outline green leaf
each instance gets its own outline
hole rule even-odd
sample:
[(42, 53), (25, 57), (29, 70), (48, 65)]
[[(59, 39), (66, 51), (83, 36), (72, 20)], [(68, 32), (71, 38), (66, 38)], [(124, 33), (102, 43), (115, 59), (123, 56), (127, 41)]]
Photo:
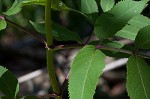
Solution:
[(0, 19), (0, 31), (6, 28), (7, 24), (5, 20), (4, 19)]
[(94, 46), (90, 45), (88, 45), (81, 49), (75, 58), (72, 64), (71, 71), (70, 69), (69, 84), (69, 93), (70, 99), (93, 99), (93, 97), (95, 90), (97, 82), (99, 77), (102, 73), (102, 71), (105, 66), (105, 56), (101, 51), (96, 49)]
[(90, 14), (91, 13), (98, 12), (98, 8), (95, 0), (81, 0), (81, 12), (84, 13)]
[[(26, 0), (22, 1), (16, 0), (15, 1), (12, 6), (8, 11), (4, 12), (5, 15), (12, 15), (16, 14), (21, 11), (22, 7), (28, 5), (35, 5), (33, 4), (45, 6), (45, 0)], [(62, 1), (58, 0), (59, 1), (57, 4), (56, 0), (53, 0), (51, 6), (52, 9), (60, 11), (61, 10), (73, 10), (74, 12), (74, 10), (66, 6)]]
[[(52, 33), (54, 37), (54, 39), (58, 40), (59, 41), (76, 41), (81, 42), (81, 40), (78, 34), (71, 31), (65, 28), (64, 27), (54, 23), (52, 23)], [(37, 23), (30, 21), (30, 22), (37, 31), (43, 34), (46, 34), (45, 29), (45, 25), (43, 24)]]
[(111, 9), (115, 4), (115, 0), (101, 0), (101, 2), (100, 3), (103, 10), (105, 12)]
[(116, 36), (123, 37), (121, 38), (126, 38), (131, 40), (135, 40), (135, 38), (139, 30), (144, 27), (148, 25), (150, 25), (150, 19), (144, 16), (140, 15), (133, 17), (132, 19), (128, 21), (128, 23), (123, 29), (118, 32), (117, 32)]
[(66, 41), (70, 40), (73, 41), (77, 41), (81, 42), (81, 40), (78, 34), (71, 31), (57, 24), (53, 23), (52, 24), (52, 29), (53, 35), (55, 38), (56, 39), (62, 41)]
[(12, 6), (8, 11), (4, 12), (4, 14), (9, 16), (12, 15), (16, 14), (21, 11), (22, 7), (21, 9), (21, 2), (20, 2), (17, 0), (15, 0), (15, 1)]
[(137, 35), (135, 41), (135, 45), (137, 48), (146, 49), (150, 49), (150, 32), (149, 34), (150, 30), (150, 25), (149, 25), (145, 27), (140, 30)]
[(128, 61), (127, 66), (127, 82), (126, 86), (127, 86), (128, 95), (129, 95), (131, 99), (150, 99), (150, 83), (149, 85), (150, 79), (150, 68), (147, 64), (142, 58), (135, 56), (131, 56)]
[(38, 5), (43, 5), (44, 7), (45, 3), (45, 0), (25, 0), (22, 2), (22, 6), (31, 5), (35, 5), (33, 4)]
[(46, 34), (45, 28), (45, 24), (43, 23), (38, 23), (30, 21), (29, 21), (31, 24), (35, 29), (35, 30), (39, 32), (39, 33)]
[[(45, 0), (26, 0), (17, 2), (19, 1), (17, 0), (15, 0), (15, 1), (12, 6), (8, 11), (3, 14), (8, 15), (12, 15), (16, 14), (21, 11), (21, 10), (23, 6), (32, 5), (38, 5), (45, 6)], [(64, 10), (71, 11), (78, 13), (84, 16), (88, 22), (89, 21), (92, 25), (93, 24), (91, 20), (90, 20), (88, 16), (81, 12), (77, 10), (75, 10), (66, 6), (61, 0), (52, 0), (51, 5), (51, 7), (53, 10), (60, 11)]]
[(94, 31), (96, 35), (99, 39), (112, 37), (113, 36), (120, 30), (124, 27), (129, 20), (135, 16), (139, 15), (145, 7), (147, 5), (144, 2), (140, 1), (124, 0), (125, 1), (121, 1), (117, 4), (110, 10), (103, 14), (98, 18), (96, 22)]
[(7, 96), (14, 97), (16, 96), (19, 90), (19, 85), (17, 80), (13, 74), (7, 69), (1, 66), (0, 67), (0, 90), (3, 94)]
[[(57, 11), (66, 10), (72, 10), (72, 9), (66, 6), (62, 1), (58, 0), (52, 0), (51, 8), (54, 10), (59, 10)], [(31, 5), (35, 5), (33, 4), (37, 5), (40, 5), (45, 6), (45, 0), (26, 0), (22, 2), (22, 6)]]

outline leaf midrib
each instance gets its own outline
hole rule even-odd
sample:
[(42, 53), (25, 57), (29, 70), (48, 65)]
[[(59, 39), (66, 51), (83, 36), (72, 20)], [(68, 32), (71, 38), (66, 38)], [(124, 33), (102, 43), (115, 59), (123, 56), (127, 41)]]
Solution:
[(145, 86), (143, 80), (139, 66), (139, 62), (138, 64), (139, 60), (138, 62), (137, 58), (136, 56), (136, 62), (137, 60), (136, 65), (138, 69), (138, 71), (140, 78), (143, 88), (146, 99), (148, 99), (148, 96), (147, 95)]
[(85, 0), (85, 2), (90, 13), (90, 8), (87, 2), (87, 0)]
[(82, 99), (84, 95), (83, 96), (84, 92), (83, 94), (85, 87), (86, 80), (87, 78), (87, 74), (90, 72), (88, 72), (90, 69), (93, 59), (94, 55), (95, 55), (96, 49), (95, 50), (93, 54), (89, 65), (87, 71), (87, 73), (86, 73), (84, 81), (83, 86), (81, 93), (82, 93), (81, 98)]

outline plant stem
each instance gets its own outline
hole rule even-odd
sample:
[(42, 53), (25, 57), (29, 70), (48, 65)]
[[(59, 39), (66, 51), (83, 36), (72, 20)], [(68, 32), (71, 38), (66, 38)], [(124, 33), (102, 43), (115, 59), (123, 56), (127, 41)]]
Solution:
[[(46, 40), (46, 38), (44, 36), (37, 32), (34, 32), (23, 27), (13, 22), (5, 17), (4, 16), (5, 21), (12, 26), (26, 33), (31, 35), (38, 40), (44, 44), (45, 44)], [(2, 19), (2, 16), (1, 17)]]
[[(55, 70), (53, 62), (53, 50), (48, 48), (46, 50), (47, 64), (48, 71), (51, 85), (54, 92), (58, 95), (60, 94), (60, 90), (57, 79), (56, 78)], [(52, 46), (53, 44), (52, 27), (51, 29), (51, 0), (46, 0), (45, 7), (45, 23), (46, 33), (47, 45), (45, 46)], [(61, 99), (61, 95), (60, 97), (56, 97), (55, 99)]]
[[(150, 59), (150, 56), (148, 56), (144, 54), (143, 54), (140, 52), (136, 52), (136, 53), (132, 51), (123, 49), (116, 48), (105, 46), (103, 46), (97, 45), (96, 48), (102, 50), (114, 51), (124, 53), (131, 55), (133, 55), (134, 54), (143, 58)], [(56, 50), (68, 49), (77, 48), (81, 48), (85, 46), (84, 44), (73, 44), (71, 45), (62, 45), (54, 46), (53, 48), (54, 52)]]
[(61, 91), (60, 94), (62, 95), (64, 92), (67, 86), (70, 73), (71, 72), (69, 72), (66, 77), (61, 87)]

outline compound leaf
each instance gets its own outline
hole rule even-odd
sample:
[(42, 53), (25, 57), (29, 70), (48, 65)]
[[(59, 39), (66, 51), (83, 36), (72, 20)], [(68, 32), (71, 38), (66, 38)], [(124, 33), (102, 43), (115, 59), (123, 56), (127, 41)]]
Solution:
[(96, 21), (95, 27), (94, 31), (97, 37), (101, 39), (102, 38), (108, 38), (114, 36), (118, 31), (122, 29), (131, 18), (140, 14), (145, 7), (146, 6), (145, 2), (140, 1), (124, 0), (125, 1), (121, 1), (117, 4), (110, 10), (103, 14), (99, 17), (98, 18)]
[(19, 85), (17, 80), (13, 74), (7, 69), (1, 66), (0, 67), (0, 90), (3, 94), (7, 96), (14, 97), (16, 96), (19, 90)]
[(140, 30), (137, 35), (135, 41), (135, 45), (137, 48), (146, 49), (150, 49), (150, 32), (149, 34), (150, 29), (150, 25), (149, 25), (145, 27)]
[(4, 19), (0, 19), (0, 31), (6, 28), (7, 24), (5, 20)]
[(100, 3), (103, 10), (105, 12), (111, 9), (115, 4), (115, 0), (101, 0), (101, 2)]
[(99, 50), (94, 47), (96, 46), (88, 45), (81, 49), (75, 58), (72, 64), (72, 65), (69, 78), (69, 93), (70, 99), (93, 99), (93, 97), (97, 82), (99, 77), (102, 73), (102, 71), (105, 66), (105, 55)]
[(123, 37), (121, 38), (126, 38), (131, 40), (135, 40), (135, 38), (139, 30), (144, 27), (148, 25), (150, 25), (150, 19), (144, 16), (140, 15), (133, 17), (132, 19), (128, 21), (128, 23), (123, 29), (118, 32), (117, 32), (116, 36)]
[(131, 99), (150, 99), (150, 84), (149, 86), (150, 79), (149, 74), (150, 76), (150, 68), (145, 61), (141, 58), (137, 56), (131, 56), (128, 61), (127, 66), (127, 87), (128, 95), (129, 95)]
[(89, 14), (91, 13), (98, 12), (98, 8), (95, 0), (81, 0), (81, 12)]

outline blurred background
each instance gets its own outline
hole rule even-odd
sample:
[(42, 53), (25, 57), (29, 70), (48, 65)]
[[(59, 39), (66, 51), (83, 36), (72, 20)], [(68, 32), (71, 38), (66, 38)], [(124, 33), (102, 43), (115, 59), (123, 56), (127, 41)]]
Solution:
[[(20, 90), (19, 95), (23, 96), (30, 95), (41, 95), (46, 94), (51, 92), (51, 87), (46, 69), (45, 46), (31, 36), (9, 25), (8, 24), (7, 29), (0, 32), (0, 65), (4, 66), (14, 73), (18, 79), (20, 84)], [(121, 59), (117, 58), (107, 57), (106, 59), (107, 67), (110, 67), (105, 69), (103, 74), (100, 78), (95, 92), (94, 99), (129, 99), (129, 98), (126, 92), (125, 81), (126, 83), (126, 65), (127, 59), (125, 58)], [(93, 29), (92, 25), (86, 21), (84, 17), (77, 13), (65, 11), (52, 11), (52, 21), (57, 23), (79, 34), (81, 38), (85, 41), (87, 40), (88, 36), (92, 33)], [(22, 26), (31, 30), (35, 31), (29, 22), (29, 20), (36, 22), (44, 22), (44, 7), (35, 5), (32, 6), (27, 6), (23, 8), (21, 12), (15, 15), (8, 18), (14, 22)], [(56, 69), (56, 73), (61, 86), (69, 71), (71, 63), (73, 59), (79, 50), (80, 49), (68, 49), (64, 50), (56, 51), (54, 55), (54, 62)], [(0, 0), (0, 14), (1, 14), (10, 8), (14, 0)], [(67, 6), (78, 10), (80, 9), (79, 4), (80, 0), (62, 0)], [(121, 38), (115, 37), (111, 39), (132, 45), (132, 41), (125, 40)], [(54, 39), (54, 44), (74, 44), (78, 43), (70, 41), (68, 42), (60, 41), (55, 41)], [(150, 14), (149, 5), (143, 12), (144, 15), (149, 16)], [(68, 92), (66, 87), (66, 91), (63, 95), (63, 99), (68, 99)], [(93, 36), (92, 40), (96, 40), (97, 38)]]

